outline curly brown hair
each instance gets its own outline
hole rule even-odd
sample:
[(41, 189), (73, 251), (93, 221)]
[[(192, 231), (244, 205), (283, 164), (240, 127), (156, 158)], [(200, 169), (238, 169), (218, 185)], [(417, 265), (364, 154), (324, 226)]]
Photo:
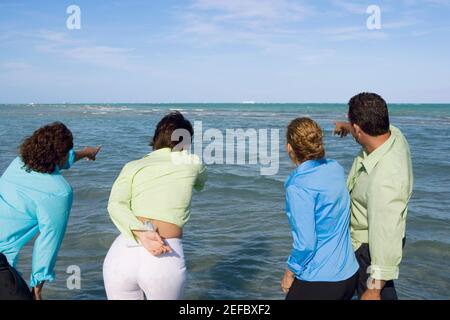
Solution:
[(310, 160), (317, 160), (325, 157), (325, 151), (323, 143), (323, 133), (319, 125), (313, 120), (309, 118), (297, 118), (289, 124), (286, 135), (287, 141), (291, 146), (296, 158), (300, 162), (304, 162)]
[(19, 153), (25, 167), (28, 172), (33, 171), (44, 173), (53, 173), (57, 165), (66, 157), (68, 153), (73, 147), (73, 136), (70, 130), (61, 122), (55, 122), (44, 126), (35, 131), (31, 136), (26, 138), (21, 145)]

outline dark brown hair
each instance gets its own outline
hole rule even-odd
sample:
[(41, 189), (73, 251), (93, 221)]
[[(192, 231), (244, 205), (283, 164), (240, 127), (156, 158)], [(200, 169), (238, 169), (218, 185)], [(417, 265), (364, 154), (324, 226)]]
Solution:
[(378, 136), (386, 133), (389, 131), (390, 125), (388, 110), (385, 100), (379, 95), (372, 93), (360, 93), (349, 100), (349, 109), (348, 116), (351, 123), (356, 124), (367, 134), (371, 136)]
[(181, 142), (182, 142), (182, 139), (172, 141), (172, 135), (176, 129), (183, 129), (189, 132), (191, 141), (187, 142), (183, 141), (186, 144), (191, 143), (194, 132), (191, 124), (179, 111), (175, 111), (168, 114), (161, 119), (157, 126), (150, 144), (153, 148), (153, 150), (156, 150), (168, 147), (172, 149)]
[(287, 141), (291, 146), (297, 160), (303, 162), (310, 160), (317, 160), (325, 157), (325, 151), (323, 143), (323, 134), (321, 128), (316, 122), (309, 118), (297, 118), (290, 123), (287, 129), (286, 138), (287, 136)]
[(35, 131), (31, 136), (26, 138), (21, 145), (19, 153), (27, 171), (34, 171), (42, 173), (53, 173), (56, 167), (73, 147), (73, 137), (71, 132), (62, 122), (55, 122), (44, 126)]

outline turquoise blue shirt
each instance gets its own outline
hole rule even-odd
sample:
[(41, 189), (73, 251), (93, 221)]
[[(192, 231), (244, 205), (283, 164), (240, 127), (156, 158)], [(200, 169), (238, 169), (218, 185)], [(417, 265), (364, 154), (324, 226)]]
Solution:
[[(16, 267), (19, 253), (23, 246), (40, 233), (34, 244), (32, 259), (32, 270), (30, 282), (32, 288), (43, 281), (52, 281), (54, 277), (54, 268), (59, 249), (63, 239), (72, 203), (73, 190), (57, 168), (51, 175), (32, 171), (27, 173), (21, 160), (18, 156), (8, 167), (0, 179), (0, 252), (6, 256), (11, 266)], [(69, 168), (74, 161), (74, 152), (70, 151), (69, 160), (64, 169)]]
[(293, 242), (293, 248), (288, 260), (288, 267), (300, 280), (314, 282), (321, 281), (332, 282), (343, 281), (353, 276), (358, 271), (358, 264), (353, 251), (350, 236), (350, 199), (346, 184), (346, 178), (343, 168), (334, 160), (323, 159), (306, 161), (296, 168), (285, 181), (286, 201), (286, 210), (292, 230)]

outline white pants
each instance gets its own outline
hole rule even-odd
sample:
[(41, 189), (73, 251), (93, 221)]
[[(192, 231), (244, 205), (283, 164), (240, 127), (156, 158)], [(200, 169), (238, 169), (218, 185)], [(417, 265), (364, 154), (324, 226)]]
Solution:
[(172, 248), (173, 252), (159, 256), (154, 256), (141, 246), (136, 247), (136, 242), (129, 240), (124, 236), (120, 235), (116, 239), (109, 250), (104, 262), (103, 269), (103, 275), (106, 293), (109, 300), (144, 300), (144, 293), (147, 300), (173, 300), (180, 299), (183, 292), (186, 275), (186, 271), (183, 248), (181, 239), (165, 239), (166, 243)]

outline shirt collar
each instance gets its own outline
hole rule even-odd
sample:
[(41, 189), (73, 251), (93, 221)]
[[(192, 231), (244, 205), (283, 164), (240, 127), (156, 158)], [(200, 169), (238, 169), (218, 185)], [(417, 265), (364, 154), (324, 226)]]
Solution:
[(325, 159), (321, 159), (317, 160), (309, 160), (302, 163), (296, 168), (295, 172), (298, 173), (303, 173), (310, 170), (315, 168), (321, 165), (325, 162)]
[(362, 152), (362, 159), (361, 164), (369, 175), (377, 164), (389, 150), (390, 150), (396, 139), (396, 128), (390, 125), (390, 132), (391, 134), (389, 138), (380, 146), (371, 153), (369, 155), (364, 149)]
[(149, 155), (166, 154), (170, 154), (171, 150), (172, 152), (171, 148), (167, 147), (165, 147), (160, 149), (154, 150), (152, 151), (145, 156), (146, 157), (151, 156)]
[(286, 188), (291, 182), (294, 177), (298, 175), (304, 174), (321, 165), (327, 161), (326, 160), (325, 158), (318, 160), (309, 160), (302, 163), (295, 169), (290, 174), (285, 181), (284, 185), (285, 185)]

